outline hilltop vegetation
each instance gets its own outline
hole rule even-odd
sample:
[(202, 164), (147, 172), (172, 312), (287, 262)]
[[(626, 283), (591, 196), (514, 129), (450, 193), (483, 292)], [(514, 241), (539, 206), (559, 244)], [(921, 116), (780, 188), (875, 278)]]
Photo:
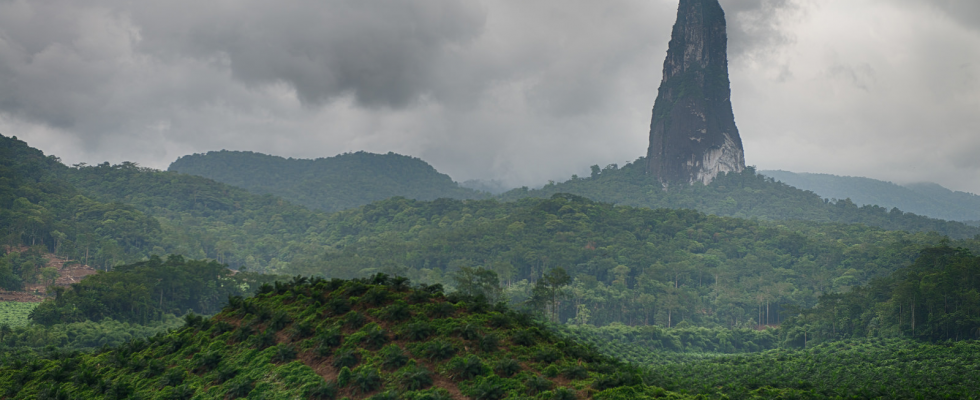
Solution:
[(838, 223), (858, 223), (890, 230), (902, 230), (916, 232), (934, 231), (952, 238), (972, 238), (980, 233), (980, 228), (966, 225), (962, 223), (939, 220), (904, 212), (900, 210), (868, 205), (860, 207), (850, 200), (828, 201), (811, 192), (798, 189), (758, 174), (750, 167), (743, 172), (720, 175), (709, 185), (696, 184), (688, 186), (676, 186), (664, 191), (656, 181), (644, 173), (645, 160), (641, 158), (622, 167), (611, 165), (601, 169), (597, 166), (592, 166), (592, 176), (583, 178), (575, 176), (569, 181), (549, 184), (540, 189), (517, 188), (498, 197), (504, 200), (512, 200), (529, 197), (546, 198), (558, 193), (571, 193), (598, 201), (634, 207), (692, 209), (715, 215), (742, 218), (756, 218), (776, 221), (797, 220)]
[(760, 173), (797, 188), (814, 192), (823, 198), (832, 199), (849, 199), (857, 205), (876, 205), (887, 208), (895, 208), (929, 217), (957, 221), (973, 221), (980, 220), (980, 196), (969, 193), (952, 191), (936, 184), (924, 183), (901, 185), (868, 178), (809, 173), (796, 173), (784, 171), (761, 171)]
[(374, 154), (365, 152), (347, 153), (332, 157), (313, 159), (294, 159), (249, 152), (222, 151), (179, 157), (167, 170), (201, 176), (220, 182), (246, 189), (258, 194), (272, 194), (308, 208), (333, 212), (353, 208), (376, 201), (398, 196), (421, 200), (433, 200), (439, 198), (471, 199), (486, 198), (486, 194), (461, 187), (447, 175), (440, 173), (420, 159), (391, 153), (385, 154)]
[[(781, 306), (791, 304), (806, 308), (814, 306), (822, 293), (843, 292), (911, 264), (923, 247), (940, 244), (942, 237), (936, 234), (886, 231), (859, 225), (796, 223), (780, 224), (707, 215), (689, 210), (655, 210), (613, 206), (570, 195), (557, 195), (550, 199), (526, 199), (516, 202), (438, 200), (434, 202), (392, 199), (334, 215), (331, 229), (321, 233), (333, 246), (314, 258), (294, 261), (286, 272), (290, 274), (353, 277), (381, 271), (427, 282), (456, 286), (456, 271), (485, 270), (503, 283), (502, 295), (516, 304), (535, 297), (536, 286), (552, 268), (561, 268), (568, 276), (568, 287), (562, 290), (560, 302), (543, 302), (558, 322), (601, 325), (617, 322), (630, 325), (674, 326), (682, 321), (699, 326), (746, 327), (763, 324), (779, 324), (785, 317)], [(977, 240), (955, 241), (958, 246), (977, 249)]]
[[(350, 278), (381, 272), (406, 276), (420, 282), (458, 286), (457, 275), (470, 271), (484, 271), (500, 282), (499, 297), (516, 304), (532, 299), (557, 322), (600, 325), (610, 324), (675, 326), (681, 322), (703, 327), (746, 327), (779, 324), (785, 320), (784, 305), (811, 308), (824, 293), (844, 292), (910, 264), (922, 248), (939, 244), (940, 234), (889, 231), (858, 225), (796, 221), (756, 221), (707, 215), (693, 211), (620, 207), (568, 195), (503, 202), (492, 200), (449, 200), (423, 201), (395, 198), (329, 215), (308, 210), (269, 195), (258, 195), (200, 177), (150, 170), (132, 164), (67, 167), (16, 140), (4, 138), (8, 174), (21, 197), (6, 197), (42, 211), (37, 219), (12, 206), (2, 214), (23, 228), (5, 237), (9, 245), (32, 243), (89, 264), (99, 262), (105, 268), (148, 259), (154, 254), (177, 254), (192, 258), (210, 258), (234, 268), (254, 271)], [(777, 185), (755, 174), (721, 176), (716, 182), (718, 193), (744, 193), (748, 205), (751, 192)], [(0, 271), (24, 279), (42, 279), (36, 257), (9, 254), (0, 265)], [(555, 267), (567, 273), (567, 284), (545, 302), (538, 284)], [(628, 175), (621, 170), (609, 169), (588, 180), (609, 185)], [(76, 203), (108, 208), (115, 213), (78, 213)], [(951, 243), (975, 251), (980, 247), (974, 239)], [(888, 211), (886, 218), (922, 218)], [(714, 185), (691, 188), (692, 192), (716, 190)], [(847, 208), (818, 201), (821, 207)]]
[(188, 315), (184, 329), (94, 353), (57, 353), (34, 359), (7, 356), (0, 367), (0, 389), (5, 397), (16, 398), (249, 398), (452, 399), (469, 398), (487, 400), (532, 397), (543, 399), (568, 400), (579, 398), (612, 399), (644, 397), (685, 398), (643, 383), (641, 371), (598, 354), (593, 350), (555, 335), (526, 316), (475, 298), (444, 296), (436, 286), (409, 287), (407, 280), (382, 275), (355, 281), (297, 279), (287, 284), (265, 285), (256, 298), (234, 298), (222, 312), (209, 319)]

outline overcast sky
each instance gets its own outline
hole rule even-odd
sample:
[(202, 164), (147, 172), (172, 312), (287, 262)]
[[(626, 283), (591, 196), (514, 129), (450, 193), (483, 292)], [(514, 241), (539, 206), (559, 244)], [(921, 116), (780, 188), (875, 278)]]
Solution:
[[(394, 152), (419, 157), (456, 179), (498, 179), (512, 185), (534, 185), (588, 173), (588, 165), (629, 162), (646, 153), (651, 112), (677, 7), (677, 0), (372, 0), (258, 1), (0, 0), (0, 134), (18, 137), (69, 164), (130, 161), (163, 170), (180, 155), (224, 149), (247, 150), (301, 158), (326, 157), (349, 151)], [(933, 181), (958, 190), (980, 193), (980, 2), (973, 0), (722, 0), (729, 23), (729, 53), (734, 109), (748, 164), (759, 168), (863, 176), (899, 182)]]

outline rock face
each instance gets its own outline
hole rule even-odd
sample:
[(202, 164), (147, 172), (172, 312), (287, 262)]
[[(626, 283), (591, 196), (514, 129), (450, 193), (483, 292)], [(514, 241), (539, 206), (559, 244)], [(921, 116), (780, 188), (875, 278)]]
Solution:
[(663, 70), (663, 78), (653, 110), (647, 161), (647, 173), (656, 176), (664, 186), (700, 182), (707, 184), (720, 172), (740, 172), (745, 169), (744, 153), (740, 137), (734, 119), (730, 97), (731, 92), (728, 74), (726, 25), (724, 12), (717, 0), (681, 0)]

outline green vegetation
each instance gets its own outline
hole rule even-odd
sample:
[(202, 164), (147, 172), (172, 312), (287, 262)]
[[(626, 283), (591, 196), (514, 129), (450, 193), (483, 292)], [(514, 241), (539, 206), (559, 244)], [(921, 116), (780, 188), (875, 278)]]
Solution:
[(0, 302), (0, 326), (19, 327), (27, 324), (29, 321), (28, 317), (31, 312), (38, 304), (33, 302), (19, 302), (7, 301), (5, 302)]
[(46, 349), (58, 349), (62, 351), (92, 350), (106, 346), (120, 346), (132, 340), (150, 337), (180, 327), (184, 321), (178, 317), (168, 314), (159, 320), (144, 324), (121, 322), (110, 319), (105, 319), (99, 322), (87, 321), (46, 326), (35, 324), (25, 325), (13, 328), (0, 337), (0, 353), (23, 352), (40, 351)]
[(924, 249), (912, 265), (897, 271), (889, 277), (874, 280), (865, 286), (856, 288), (844, 293), (834, 293), (821, 296), (816, 307), (799, 310), (798, 315), (786, 320), (780, 332), (787, 345), (805, 346), (809, 342), (830, 341), (849, 338), (900, 336), (934, 341), (951, 340), (980, 339), (980, 258), (964, 248), (953, 248), (944, 243), (939, 246)]
[[(792, 305), (808, 308), (816, 305), (820, 294), (846, 291), (910, 264), (923, 247), (940, 244), (942, 237), (934, 233), (891, 232), (859, 225), (796, 223), (775, 223), (712, 216), (685, 210), (654, 210), (612, 206), (569, 195), (557, 195), (550, 199), (526, 199), (515, 202), (438, 200), (426, 202), (395, 198), (333, 215), (330, 229), (320, 233), (332, 246), (316, 258), (294, 261), (286, 273), (350, 278), (376, 272), (403, 275), (419, 281), (455, 286), (454, 275), (465, 268), (491, 270), (501, 282), (502, 295), (514, 305), (535, 299), (535, 287), (547, 271), (561, 267), (572, 280), (558, 292), (557, 310), (549, 309), (556, 322), (602, 326), (608, 324), (675, 326), (683, 321), (702, 327), (749, 327), (780, 324), (787, 316), (781, 306)], [(955, 241), (958, 246), (977, 249), (977, 240)], [(554, 300), (530, 302), (543, 311)]]
[(165, 262), (154, 255), (147, 261), (117, 267), (112, 271), (89, 276), (65, 289), (60, 287), (54, 288), (54, 296), (38, 305), (30, 314), (31, 320), (42, 325), (90, 321), (97, 322), (107, 318), (119, 321), (145, 323), (162, 319), (167, 314), (183, 315), (186, 311), (207, 314), (216, 313), (228, 297), (245, 295), (252, 292), (261, 284), (274, 280), (275, 276), (250, 273), (234, 273), (215, 261), (184, 260), (181, 256), (171, 255)]
[[(108, 267), (117, 263), (147, 255), (161, 229), (158, 221), (125, 204), (95, 201), (82, 195), (69, 183), (54, 175), (52, 171), (65, 168), (56, 157), (46, 157), (39, 151), (14, 138), (0, 137), (0, 244), (15, 248), (19, 246), (39, 246), (56, 255), (69, 257), (87, 264)], [(11, 259), (10, 251), (4, 251), (5, 257), (0, 263), (0, 286), (6, 289), (18, 289), (25, 283), (40, 283), (39, 252), (24, 254), (29, 260)]]
[(798, 173), (783, 171), (761, 171), (760, 174), (770, 177), (794, 187), (813, 192), (824, 198), (833, 199), (849, 199), (858, 205), (876, 205), (888, 208), (896, 208), (928, 217), (959, 221), (980, 220), (980, 196), (969, 193), (952, 191), (936, 184), (926, 183), (903, 185), (862, 177), (849, 177), (826, 174)]
[(750, 167), (743, 172), (721, 175), (708, 185), (676, 186), (665, 192), (656, 181), (644, 172), (645, 159), (641, 158), (620, 168), (614, 164), (601, 169), (594, 165), (592, 176), (588, 178), (574, 177), (566, 182), (547, 185), (537, 190), (515, 189), (498, 197), (504, 201), (530, 197), (546, 198), (558, 193), (571, 193), (598, 201), (637, 207), (684, 209), (693, 209), (714, 215), (771, 220), (798, 220), (839, 223), (858, 223), (890, 230), (902, 230), (916, 232), (932, 231), (955, 238), (972, 238), (980, 233), (980, 229), (960, 223), (933, 219), (893, 209), (867, 205), (859, 207), (849, 200), (828, 201), (813, 193), (795, 188), (758, 174)]
[(974, 341), (937, 344), (927, 344), (897, 339), (887, 340), (872, 339), (857, 341), (851, 340), (824, 344), (804, 350), (770, 350), (762, 353), (707, 357), (694, 357), (675, 363), (650, 366), (645, 378), (648, 383), (670, 390), (706, 395), (710, 398), (725, 396), (729, 398), (801, 398), (805, 399), (858, 398), (916, 399), (921, 398), (949, 398), (966, 399), (977, 398), (980, 388), (980, 343)]
[(261, 194), (272, 194), (309, 208), (333, 212), (357, 207), (376, 201), (398, 196), (421, 200), (433, 200), (439, 198), (471, 199), (486, 198), (487, 194), (461, 187), (448, 176), (437, 171), (431, 166), (420, 159), (396, 154), (348, 153), (329, 158), (307, 159), (285, 158), (251, 152), (220, 151), (181, 157), (169, 166), (169, 171), (201, 176)]
[[(0, 366), (0, 390), (7, 399), (44, 398), (257, 398), (444, 399), (465, 397), (492, 400), (532, 397), (565, 400), (590, 396), (601, 399), (637, 398), (626, 393), (642, 393), (649, 397), (686, 398), (645, 384), (640, 370), (622, 364), (554, 334), (526, 316), (467, 296), (444, 296), (436, 286), (411, 287), (406, 280), (380, 274), (368, 279), (350, 281), (297, 278), (288, 284), (264, 285), (257, 298), (233, 298), (224, 310), (209, 320), (188, 314), (184, 328), (95, 353), (73, 353), (57, 352), (37, 357), (7, 356)], [(350, 307), (346, 312), (325, 305), (343, 302)], [(354, 314), (361, 322), (351, 325)], [(449, 314), (437, 310), (448, 307)]]
[(597, 327), (586, 325), (573, 325), (555, 326), (556, 330), (580, 342), (594, 346), (600, 351), (621, 360), (641, 365), (649, 365), (669, 363), (677, 359), (687, 359), (693, 356), (699, 357), (714, 354), (750, 353), (778, 348), (779, 342), (778, 329), (774, 328), (760, 330), (746, 329), (709, 328), (686, 326), (668, 329), (656, 326), (627, 326), (620, 324), (612, 324), (607, 326)]

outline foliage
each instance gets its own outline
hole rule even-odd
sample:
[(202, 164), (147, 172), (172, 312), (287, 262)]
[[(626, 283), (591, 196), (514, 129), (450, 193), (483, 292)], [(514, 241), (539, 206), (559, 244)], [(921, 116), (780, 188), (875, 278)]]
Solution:
[(927, 398), (973, 398), (980, 390), (980, 371), (976, 367), (980, 353), (980, 344), (974, 341), (937, 344), (927, 344), (899, 339), (868, 339), (843, 341), (823, 344), (804, 350), (772, 350), (761, 353), (695, 358), (681, 362), (651, 365), (644, 377), (644, 381), (653, 386), (675, 391), (682, 389), (691, 394), (706, 394), (710, 397), (727, 396), (731, 398), (884, 398), (896, 399)]
[[(457, 287), (467, 294), (480, 295), (494, 292), (492, 275), (496, 273), (503, 300), (513, 304), (523, 304), (551, 316), (554, 322), (599, 326), (615, 323), (672, 327), (682, 323), (705, 327), (751, 328), (779, 325), (788, 315), (785, 306), (813, 307), (821, 294), (845, 291), (889, 274), (913, 261), (922, 247), (938, 244), (943, 238), (937, 234), (888, 231), (857, 225), (756, 221), (713, 216), (685, 210), (641, 209), (598, 203), (573, 195), (557, 195), (549, 199), (527, 199), (514, 202), (440, 200), (425, 202), (394, 198), (331, 216), (333, 229), (322, 233), (334, 245), (317, 257), (291, 262), (288, 272), (348, 278), (379, 271), (403, 273), (415, 279)], [(978, 240), (955, 241), (955, 245), (980, 249)], [(430, 317), (443, 318), (450, 309), (432, 310)]]
[(166, 261), (154, 256), (147, 261), (116, 267), (113, 271), (87, 276), (67, 289), (55, 287), (54, 298), (43, 302), (31, 312), (30, 317), (33, 321), (43, 325), (87, 321), (100, 321), (106, 318), (117, 320), (143, 323), (159, 319), (166, 314), (183, 314), (190, 311), (202, 314), (215, 314), (229, 296), (239, 296), (248, 293), (248, 288), (276, 277), (246, 273), (232, 274), (225, 266), (212, 261), (185, 260), (179, 256), (170, 256)]
[[(34, 398), (56, 392), (72, 398), (97, 398), (110, 396), (208, 398), (247, 396), (339, 398), (348, 397), (355, 400), (370, 398), (445, 399), (447, 389), (486, 400), (525, 396), (524, 383), (530, 378), (551, 382), (543, 391), (562, 399), (575, 398), (598, 377), (624, 370), (624, 366), (587, 348), (549, 333), (547, 328), (503, 306), (470, 313), (463, 305), (475, 299), (456, 295), (457, 303), (448, 303), (450, 297), (434, 294), (426, 302), (407, 305), (409, 319), (386, 321), (378, 319), (385, 307), (352, 300), (354, 310), (370, 322), (360, 327), (345, 326), (345, 315), (324, 316), (329, 299), (384, 289), (394, 303), (403, 302), (414, 292), (396, 286), (393, 279), (382, 279), (377, 276), (357, 281), (341, 281), (338, 286), (321, 279), (296, 278), (292, 282), (276, 284), (256, 297), (234, 301), (212, 318), (187, 317), (183, 328), (92, 353), (41, 353), (23, 357), (12, 354), (0, 357), (0, 391), (8, 398)], [(461, 308), (453, 317), (428, 320), (432, 330), (430, 337), (414, 340), (398, 336), (397, 342), (375, 347), (368, 338), (373, 334), (393, 335), (425, 319), (425, 310), (438, 302)], [(291, 332), (297, 324), (315, 323), (315, 334), (307, 339), (287, 334), (271, 335), (273, 345), (255, 347), (234, 337), (237, 330), (269, 331), (268, 326), (277, 312), (289, 316), (284, 332)], [(510, 338), (515, 331), (536, 331), (528, 347), (501, 339), (501, 346), (474, 353), (470, 349), (484, 337)], [(316, 348), (324, 335), (342, 334), (339, 349), (331, 355), (318, 356)], [(427, 358), (426, 349), (436, 342), (454, 349), (455, 357)], [(587, 371), (546, 379), (545, 368), (564, 371), (582, 367)], [(333, 363), (344, 354), (358, 354), (359, 360), (355, 368)], [(549, 353), (547, 366), (539, 361), (538, 353)], [(495, 375), (493, 366), (508, 371), (504, 376)], [(502, 316), (511, 321), (507, 324), (493, 323)], [(260, 310), (268, 310), (269, 318), (259, 319)], [(475, 330), (476, 336), (458, 334)]]
[(874, 337), (908, 337), (934, 341), (974, 339), (980, 338), (980, 256), (975, 256), (967, 249), (950, 247), (946, 241), (937, 246), (923, 249), (913, 264), (895, 272), (891, 276), (875, 280), (865, 286), (855, 288), (848, 292), (822, 295), (815, 308), (798, 310), (798, 314), (786, 320), (780, 332), (785, 344), (791, 346), (804, 346), (808, 344), (851, 338)]
[(461, 187), (448, 176), (440, 173), (420, 159), (391, 153), (375, 154), (365, 152), (347, 153), (328, 158), (308, 159), (287, 159), (280, 157), (251, 152), (228, 151), (224, 150), (180, 157), (169, 166), (169, 171), (201, 176), (220, 182), (247, 189), (258, 194), (273, 194), (309, 208), (333, 212), (357, 207), (371, 202), (398, 196), (422, 200), (432, 200), (440, 198), (474, 199), (487, 197), (487, 194)]
[(559, 193), (568, 193), (586, 197), (593, 200), (637, 207), (683, 209), (693, 209), (714, 215), (771, 220), (801, 220), (819, 222), (858, 223), (890, 230), (901, 230), (919, 232), (933, 231), (956, 238), (971, 238), (980, 232), (977, 228), (960, 223), (925, 217), (901, 211), (872, 205), (858, 206), (849, 199), (825, 200), (813, 192), (798, 189), (759, 174), (751, 166), (741, 173), (720, 174), (708, 185), (701, 184), (672, 186), (669, 190), (663, 190), (656, 178), (645, 173), (646, 160), (642, 157), (620, 168), (613, 164), (598, 171), (588, 178), (573, 178), (565, 182), (547, 185), (540, 189), (530, 190), (526, 188), (515, 189), (499, 196), (503, 200), (515, 200), (529, 197), (546, 198)]
[(39, 304), (32, 302), (16, 302), (8, 301), (6, 302), (0, 302), (0, 326), (5, 325), (9, 327), (19, 327), (27, 324), (29, 321), (28, 317), (30, 313)]

